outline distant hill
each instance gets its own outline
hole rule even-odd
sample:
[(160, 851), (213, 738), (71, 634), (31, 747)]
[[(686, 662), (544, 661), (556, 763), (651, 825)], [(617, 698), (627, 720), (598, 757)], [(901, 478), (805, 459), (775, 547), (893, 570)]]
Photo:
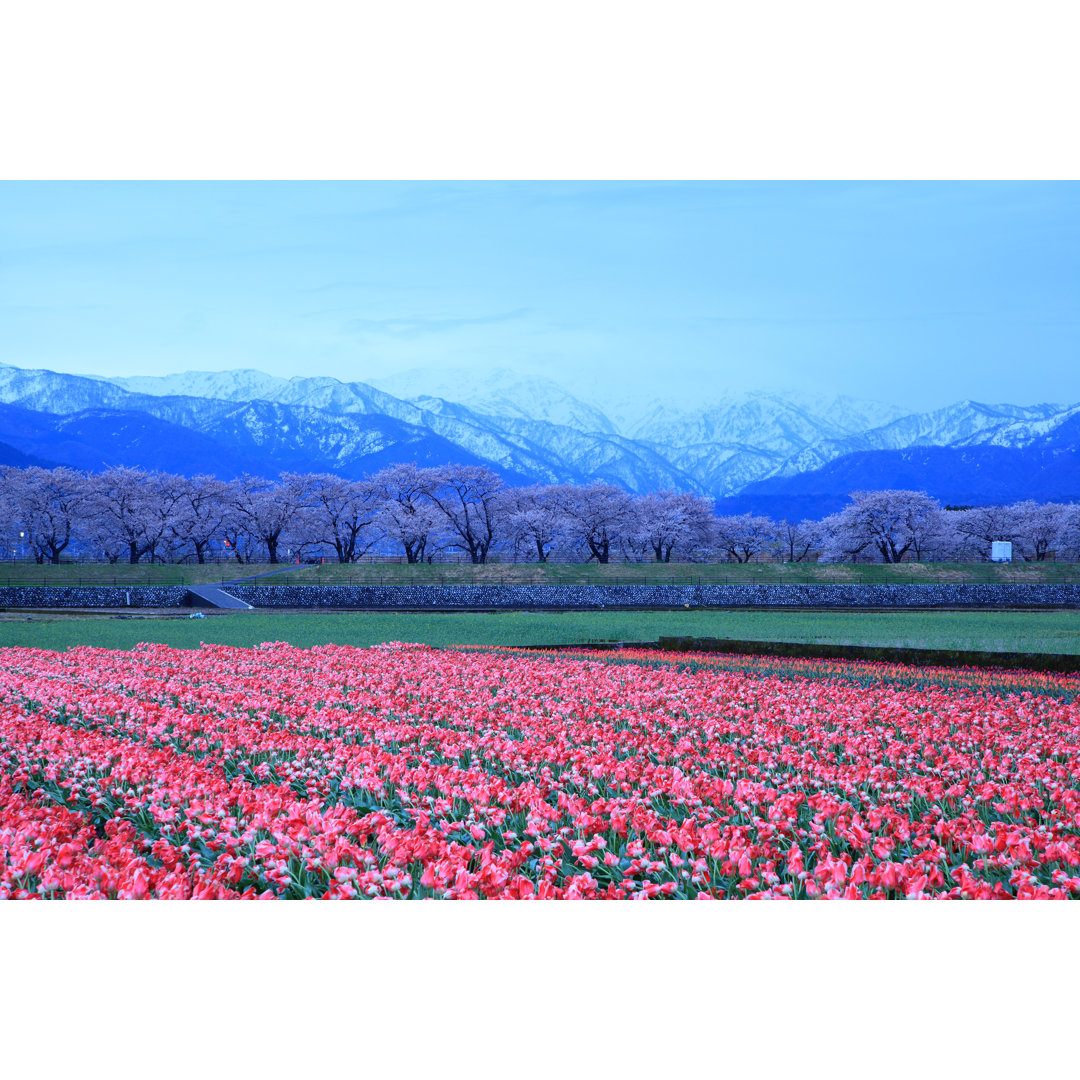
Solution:
[(7, 443), (0, 442), (0, 465), (21, 468), (35, 467), (52, 468), (59, 466), (59, 462), (36, 457), (22, 452)]
[(891, 488), (925, 490), (947, 505), (972, 505), (1011, 502), (1028, 498), (1044, 501), (1080, 501), (1080, 449), (1057, 450), (1038, 445), (1023, 449), (992, 446), (963, 447), (921, 447), (892, 451), (867, 451), (846, 455), (819, 469), (783, 478), (775, 478), (749, 485), (735, 497), (718, 500), (718, 507), (725, 513), (753, 512), (793, 518), (819, 518), (845, 506), (852, 491)]

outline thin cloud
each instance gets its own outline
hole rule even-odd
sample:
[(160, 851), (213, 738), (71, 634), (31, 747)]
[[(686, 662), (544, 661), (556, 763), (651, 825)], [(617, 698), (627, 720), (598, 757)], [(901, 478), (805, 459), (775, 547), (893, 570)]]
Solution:
[(0, 313), (29, 314), (52, 314), (77, 311), (96, 311), (105, 309), (107, 305), (97, 303), (93, 304), (51, 304), (47, 305), (15, 304), (0, 305)]
[(330, 282), (316, 287), (300, 290), (305, 294), (316, 294), (342, 290), (379, 288), (383, 286), (382, 282), (368, 281), (346, 281)]
[(365, 336), (385, 336), (403, 338), (413, 338), (426, 335), (445, 333), (468, 327), (489, 325), (503, 323), (519, 319), (528, 314), (529, 309), (523, 308), (487, 316), (456, 318), (426, 318), (354, 319), (344, 323), (344, 330), (348, 333)]
[(910, 323), (952, 320), (1008, 318), (1006, 314), (998, 312), (952, 311), (930, 311), (899, 314), (879, 315), (868, 315), (776, 316), (699, 316), (698, 322), (712, 326), (790, 326)]

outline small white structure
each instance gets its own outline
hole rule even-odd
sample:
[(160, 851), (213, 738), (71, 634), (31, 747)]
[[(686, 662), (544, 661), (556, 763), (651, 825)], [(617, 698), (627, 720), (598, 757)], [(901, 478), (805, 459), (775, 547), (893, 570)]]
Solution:
[(1007, 541), (993, 541), (991, 545), (991, 562), (1012, 562), (1012, 543)]

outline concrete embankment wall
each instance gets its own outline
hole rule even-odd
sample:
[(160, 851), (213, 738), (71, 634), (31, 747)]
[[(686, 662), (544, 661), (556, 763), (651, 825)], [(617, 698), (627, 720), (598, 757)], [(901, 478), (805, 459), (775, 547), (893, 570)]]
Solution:
[[(1080, 584), (962, 584), (872, 585), (802, 584), (798, 585), (488, 585), (351, 586), (251, 585), (224, 586), (226, 592), (259, 608), (318, 608), (398, 610), (639, 609), (804, 607), (813, 608), (915, 609), (941, 607), (1002, 608), (1080, 607)], [(64, 608), (180, 607), (190, 602), (189, 590), (182, 586), (40, 587), (0, 587), (0, 608)]]

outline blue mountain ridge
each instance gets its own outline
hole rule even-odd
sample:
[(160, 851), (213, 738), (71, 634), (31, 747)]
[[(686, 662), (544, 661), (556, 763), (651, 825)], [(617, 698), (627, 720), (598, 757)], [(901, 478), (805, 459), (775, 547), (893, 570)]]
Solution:
[[(819, 469), (785, 478), (774, 478), (749, 485), (736, 496), (716, 500), (721, 513), (757, 513), (792, 519), (816, 519), (844, 508), (852, 491), (894, 488), (925, 491), (947, 505), (977, 505), (1009, 503), (1025, 499), (1041, 501), (1080, 501), (1080, 448), (1059, 449), (1043, 445), (1020, 448), (988, 446), (961, 447), (914, 447), (903, 450), (852, 452)], [(1059, 443), (1056, 437), (1045, 442)]]
[(925, 414), (890, 415), (845, 398), (842, 411), (766, 393), (685, 414), (657, 402), (651, 413), (622, 429), (559, 390), (543, 403), (544, 384), (533, 380), (522, 394), (470, 404), (425, 395), (401, 399), (369, 385), (322, 378), (276, 379), (255, 371), (189, 374), (118, 381), (0, 365), (0, 464), (56, 463), (95, 472), (113, 464), (232, 478), (245, 472), (272, 477), (283, 471), (328, 472), (356, 479), (398, 462), (479, 464), (489, 467), (511, 484), (609, 482), (637, 492), (671, 488), (713, 496), (722, 511), (756, 511), (779, 517), (819, 517), (843, 506), (852, 490), (903, 487), (925, 490), (950, 505), (1023, 499), (1080, 499), (1080, 405), (1012, 406), (962, 402)]
[[(489, 465), (434, 434), (384, 417), (364, 417), (368, 429), (382, 445), (354, 460), (327, 460), (325, 455), (305, 451), (303, 440), (289, 440), (279, 426), (281, 418), (270, 403), (255, 402), (251, 407), (264, 422), (269, 436), (263, 445), (254, 445), (244, 425), (234, 418), (225, 417), (210, 434), (165, 421), (136, 410), (88, 409), (69, 414), (57, 415), (0, 404), (0, 443), (8, 446), (12, 459), (3, 463), (24, 467), (30, 464), (64, 464), (93, 473), (117, 465), (173, 472), (188, 476), (203, 474), (229, 479), (245, 474), (274, 476), (283, 471), (329, 471), (354, 480), (402, 460), (428, 465), (456, 462)], [(527, 483), (529, 478), (511, 473), (508, 482)]]

